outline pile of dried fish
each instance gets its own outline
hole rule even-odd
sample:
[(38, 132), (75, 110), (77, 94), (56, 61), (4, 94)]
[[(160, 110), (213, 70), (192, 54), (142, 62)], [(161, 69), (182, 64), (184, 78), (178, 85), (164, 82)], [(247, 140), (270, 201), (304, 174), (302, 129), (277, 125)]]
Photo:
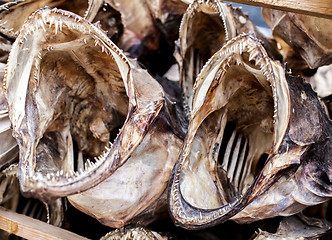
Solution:
[[(101, 239), (155, 239), (180, 238), (173, 226), (182, 226), (181, 234), (199, 234), (204, 239), (213, 239), (212, 229), (220, 228), (231, 219), (241, 232), (241, 224), (257, 222), (250, 236), (259, 239), (284, 237), (287, 226), (292, 226), (292, 238), (326, 236), (331, 228), (332, 173), (332, 123), (328, 114), (331, 89), (319, 87), (332, 85), (330, 75), (322, 66), (332, 64), (332, 42), (329, 25), (332, 21), (267, 9), (262, 11), (274, 34), (269, 38), (260, 33), (247, 14), (218, 0), (196, 0), (189, 4), (179, 0), (162, 1), (142, 0), (133, 1), (101, 0), (46, 1), (14, 0), (0, 5), (0, 56), (3, 87), (0, 93), (1, 139), (3, 143), (0, 149), (0, 203), (7, 208), (75, 232), (73, 220), (70, 213), (74, 208), (98, 220), (102, 224), (117, 229)], [(271, 218), (274, 223), (276, 233), (269, 233), (261, 224)], [(316, 206), (322, 214), (309, 214), (308, 206)], [(172, 218), (169, 229), (155, 227)], [(106, 233), (94, 231), (92, 238), (100, 238)], [(279, 219), (303, 212), (310, 215)], [(193, 229), (207, 229), (202, 232), (191, 233)], [(82, 229), (77, 233), (89, 237)]]

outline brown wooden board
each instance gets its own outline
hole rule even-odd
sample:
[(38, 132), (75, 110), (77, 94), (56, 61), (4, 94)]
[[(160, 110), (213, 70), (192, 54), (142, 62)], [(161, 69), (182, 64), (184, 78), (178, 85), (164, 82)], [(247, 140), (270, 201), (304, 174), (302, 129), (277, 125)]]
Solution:
[(60, 228), (32, 218), (9, 210), (2, 207), (0, 207), (0, 229), (1, 229), (9, 233), (14, 234), (23, 238), (34, 240), (42, 240), (46, 239), (51, 240), (63, 240), (67, 239), (74, 240), (81, 240), (88, 239), (83, 237), (66, 230)]
[(280, 10), (298, 13), (310, 15), (320, 17), (332, 19), (332, 0), (230, 0), (230, 2), (234, 2), (248, 5), (252, 5), (262, 7), (272, 8)]

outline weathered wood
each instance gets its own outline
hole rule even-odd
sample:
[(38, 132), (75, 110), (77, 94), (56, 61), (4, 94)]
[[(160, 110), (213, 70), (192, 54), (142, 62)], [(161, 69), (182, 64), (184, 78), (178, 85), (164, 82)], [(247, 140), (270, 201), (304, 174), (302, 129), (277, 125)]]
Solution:
[(51, 240), (60, 240), (62, 239), (79, 240), (88, 239), (83, 237), (66, 230), (60, 228), (32, 218), (9, 210), (2, 207), (0, 207), (0, 229), (12, 234), (28, 239), (35, 240), (42, 240), (46, 239)]
[(262, 7), (272, 8), (280, 10), (298, 13), (310, 15), (320, 17), (332, 19), (332, 0), (230, 0), (230, 2), (234, 2), (248, 5), (252, 5)]

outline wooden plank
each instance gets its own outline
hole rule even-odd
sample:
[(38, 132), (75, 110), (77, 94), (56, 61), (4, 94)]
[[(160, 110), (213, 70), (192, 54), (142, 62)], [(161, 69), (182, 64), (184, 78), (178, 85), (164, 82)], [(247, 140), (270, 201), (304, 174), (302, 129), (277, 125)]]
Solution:
[(0, 207), (0, 229), (1, 229), (9, 233), (14, 234), (23, 238), (34, 240), (46, 240), (44, 239), (53, 240), (69, 239), (72, 240), (84, 240), (88, 239), (78, 235), (66, 230), (60, 228), (32, 218), (9, 210), (2, 207)]
[(262, 7), (272, 8), (285, 11), (298, 13), (320, 17), (332, 19), (332, 0), (227, 0), (229, 1), (248, 5), (252, 5)]

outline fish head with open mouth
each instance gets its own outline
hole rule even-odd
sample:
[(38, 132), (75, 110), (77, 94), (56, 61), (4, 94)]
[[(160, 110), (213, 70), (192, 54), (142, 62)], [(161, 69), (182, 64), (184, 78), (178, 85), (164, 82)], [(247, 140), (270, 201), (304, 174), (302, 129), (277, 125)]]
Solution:
[(0, 32), (6, 36), (10, 38), (15, 39), (19, 33), (22, 26), (25, 21), (32, 13), (41, 8), (46, 7), (54, 8), (56, 7), (61, 9), (70, 11), (79, 15), (85, 18), (91, 22), (96, 15), (103, 2), (104, 1), (99, 0), (95, 1), (81, 0), (70, 1), (56, 0), (40, 0), (36, 1), (32, 0), (12, 0), (0, 6)]
[[(170, 180), (168, 197), (170, 212), (176, 224), (189, 229), (205, 228), (232, 219), (243, 223), (281, 215), (294, 214), (308, 205), (314, 205), (331, 198), (331, 162), (329, 158), (330, 147), (328, 134), (331, 123), (312, 89), (301, 80), (287, 75), (280, 63), (271, 60), (260, 42), (251, 34), (241, 34), (224, 45), (205, 65), (196, 80), (193, 92), (192, 108), (188, 130), (183, 148)], [(285, 192), (286, 181), (289, 191)], [(321, 150), (324, 154), (318, 155)], [(281, 205), (279, 199), (283, 200)]]
[(174, 54), (178, 62), (180, 74), (180, 85), (182, 90), (184, 107), (188, 116), (191, 110), (193, 87), (195, 79), (208, 59), (216, 52), (220, 49), (223, 44), (230, 39), (236, 36), (236, 31), (235, 24), (231, 9), (226, 4), (219, 1), (193, 1), (188, 7), (183, 16), (180, 27), (178, 45)]
[(45, 8), (36, 12), (27, 20), (14, 44), (8, 62), (4, 80), (4, 85), (14, 136), (17, 140), (20, 148), (20, 182), (22, 190), (42, 199), (65, 196), (86, 190), (106, 179), (110, 175), (129, 158), (140, 143), (164, 106), (165, 98), (161, 87), (146, 71), (136, 67), (107, 37), (104, 32), (77, 15), (66, 11)]
[(189, 115), (192, 107), (193, 88), (196, 79), (202, 68), (211, 57), (229, 40), (242, 33), (247, 33), (251, 32), (255, 34), (257, 38), (261, 40), (264, 47), (268, 50), (268, 54), (274, 59), (280, 59), (281, 57), (276, 46), (271, 40), (266, 38), (255, 26), (246, 13), (242, 12), (241, 8), (235, 8), (217, 0), (213, 1), (201, 1), (195, 0), (190, 4), (182, 18), (179, 33), (179, 39), (177, 42), (177, 48), (174, 54), (178, 62), (180, 74), (180, 84), (183, 96), (183, 102), (187, 115)]
[(179, 116), (181, 112), (174, 103), (168, 99), (159, 83), (155, 80), (133, 60), (127, 58), (102, 30), (75, 14), (61, 10), (45, 8), (37, 11), (25, 23), (13, 46), (6, 69), (4, 84), (14, 135), (18, 142), (20, 150), (20, 184), (22, 192), (47, 201), (55, 198), (68, 196), (69, 201), (78, 209), (96, 218), (104, 224), (114, 227), (120, 227), (126, 224), (134, 217), (147, 211), (151, 213), (144, 216), (151, 221), (150, 215), (155, 213), (159, 207), (166, 206), (165, 190), (183, 140), (185, 129), (182, 125)]

